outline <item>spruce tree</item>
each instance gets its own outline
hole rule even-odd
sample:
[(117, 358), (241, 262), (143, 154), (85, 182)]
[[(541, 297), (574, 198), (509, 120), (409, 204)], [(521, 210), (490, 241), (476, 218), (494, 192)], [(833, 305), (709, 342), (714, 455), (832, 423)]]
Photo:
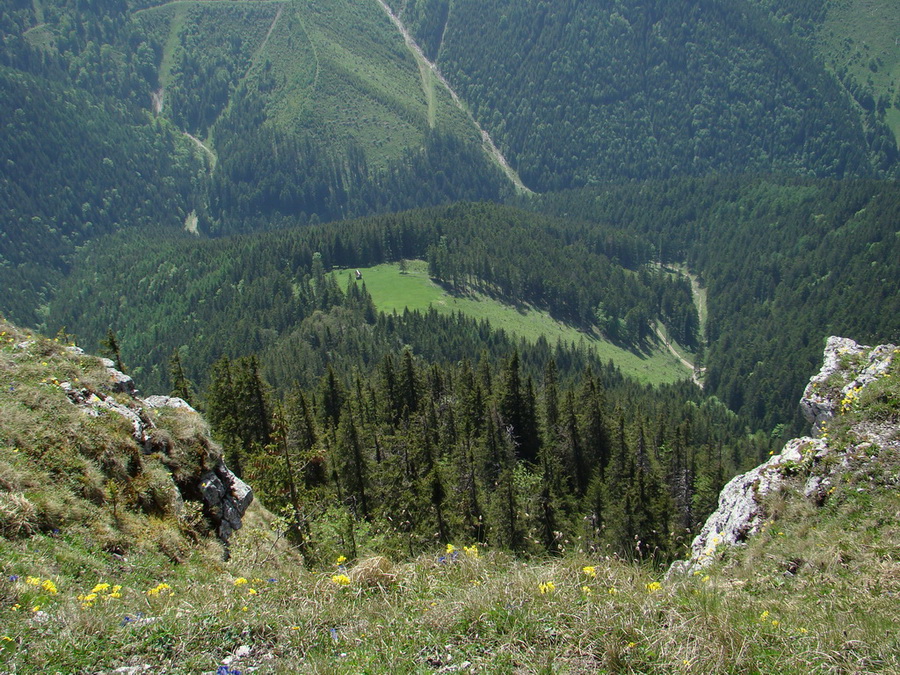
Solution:
[(169, 371), (171, 386), (170, 396), (178, 397), (182, 399), (191, 406), (195, 406), (195, 398), (193, 384), (187, 377), (182, 366), (179, 351), (176, 347), (172, 353), (169, 360)]

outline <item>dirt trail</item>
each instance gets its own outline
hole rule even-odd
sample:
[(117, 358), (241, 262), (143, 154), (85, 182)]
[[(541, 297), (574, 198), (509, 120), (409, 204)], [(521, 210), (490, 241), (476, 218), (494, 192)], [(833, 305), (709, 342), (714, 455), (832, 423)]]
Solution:
[(185, 136), (192, 140), (208, 157), (210, 166), (209, 173), (212, 174), (216, 166), (217, 160), (216, 154), (206, 145), (199, 139), (187, 132), (183, 132)]
[(244, 76), (246, 78), (262, 53), (266, 47), (272, 33), (282, 15), (284, 7), (282, 3), (278, 8), (271, 24), (263, 40), (259, 46), (251, 61), (251, 64)]
[(654, 329), (655, 333), (667, 348), (671, 354), (683, 364), (683, 366), (692, 372), (691, 379), (700, 389), (703, 389), (703, 384), (693, 363), (688, 360), (678, 353), (664, 333), (659, 324), (655, 324)]
[[(461, 100), (435, 64), (428, 60), (403, 23), (400, 19), (383, 0), (376, 0), (402, 35), (408, 47), (420, 64), (420, 71), (424, 65), (449, 93), (455, 105), (467, 115), (472, 123), (480, 133), (485, 149), (504, 172), (520, 193), (531, 193), (532, 191), (524, 185), (516, 172), (509, 164), (486, 130), (483, 129)], [(430, 84), (426, 79), (423, 71), (423, 88), (427, 92)], [(429, 109), (429, 118), (433, 115)], [(432, 105), (431, 100), (428, 107)]]
[[(678, 265), (669, 264), (660, 266), (666, 270), (681, 275), (691, 283), (692, 298), (698, 313), (700, 339), (705, 341), (705, 334), (707, 314), (706, 297), (706, 289), (701, 286), (698, 278), (690, 273), (685, 265)], [(678, 353), (664, 333), (660, 324), (655, 324), (654, 332), (667, 348), (682, 364), (692, 372), (692, 380), (698, 387), (703, 388), (703, 383), (701, 378), (703, 369), (698, 370), (695, 365)]]

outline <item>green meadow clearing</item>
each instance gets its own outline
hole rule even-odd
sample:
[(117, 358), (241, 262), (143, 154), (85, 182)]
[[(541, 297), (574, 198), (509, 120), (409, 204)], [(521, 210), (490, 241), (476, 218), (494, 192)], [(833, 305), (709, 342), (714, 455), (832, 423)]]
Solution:
[[(649, 354), (631, 352), (553, 318), (546, 312), (529, 305), (515, 306), (503, 303), (482, 293), (453, 295), (429, 278), (426, 262), (418, 260), (407, 261), (407, 271), (401, 271), (399, 263), (385, 264), (360, 269), (365, 285), (379, 311), (401, 313), (407, 308), (412, 311), (434, 307), (438, 312), (450, 314), (460, 312), (478, 320), (487, 320), (493, 327), (535, 343), (543, 335), (552, 345), (561, 340), (570, 343), (584, 343), (604, 360), (612, 360), (625, 374), (647, 384), (660, 384), (676, 382), (690, 377), (690, 372), (661, 345), (656, 345)], [(338, 277), (347, 276), (347, 283), (352, 283), (354, 270), (340, 270), (335, 272)]]

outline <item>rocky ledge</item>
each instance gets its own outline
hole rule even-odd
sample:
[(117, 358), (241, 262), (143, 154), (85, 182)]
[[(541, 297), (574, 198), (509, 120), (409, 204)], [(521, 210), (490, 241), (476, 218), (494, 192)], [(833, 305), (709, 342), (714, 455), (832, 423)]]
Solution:
[[(157, 452), (168, 454), (170, 447), (165, 437), (154, 433), (156, 426), (148, 411), (166, 409), (178, 410), (179, 414), (196, 416), (194, 427), (200, 428), (204, 426), (197, 411), (181, 398), (166, 396), (152, 396), (141, 398), (131, 377), (115, 368), (111, 359), (101, 359), (109, 375), (109, 393), (74, 385), (68, 381), (59, 383), (69, 400), (86, 414), (95, 417), (108, 414), (120, 415), (131, 425), (133, 440), (145, 454)], [(187, 499), (202, 502), (204, 513), (220, 540), (226, 545), (232, 533), (241, 528), (243, 516), (253, 499), (252, 489), (228, 468), (214, 445), (210, 443), (200, 472), (173, 480), (179, 495), (179, 504)], [(84, 354), (78, 347), (68, 348), (79, 355)]]
[(837, 472), (846, 472), (855, 463), (866, 463), (876, 454), (873, 449), (900, 448), (900, 436), (896, 423), (861, 416), (854, 421), (854, 426), (845, 437), (853, 440), (836, 447), (829, 438), (828, 425), (837, 415), (851, 411), (869, 387), (886, 375), (900, 352), (894, 345), (862, 346), (847, 338), (831, 337), (826, 344), (822, 369), (809, 382), (800, 401), (801, 411), (812, 426), (813, 436), (794, 439), (786, 443), (782, 451), (760, 466), (731, 480), (720, 493), (718, 508), (710, 516), (692, 544), (691, 558), (673, 564), (672, 571), (695, 571), (712, 563), (726, 547), (739, 545), (761, 530), (768, 518), (765, 506), (766, 497), (804, 476), (803, 495), (820, 506), (826, 500)]

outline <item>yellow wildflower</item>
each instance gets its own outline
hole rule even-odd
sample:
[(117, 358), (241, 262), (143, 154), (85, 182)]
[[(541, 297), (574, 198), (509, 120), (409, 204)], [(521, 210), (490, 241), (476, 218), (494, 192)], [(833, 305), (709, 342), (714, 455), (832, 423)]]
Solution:
[(646, 584), (646, 586), (648, 593), (653, 593), (661, 589), (662, 587), (661, 583), (657, 581)]
[(546, 582), (539, 585), (539, 590), (542, 595), (552, 594), (555, 590), (555, 584), (552, 582)]
[(244, 585), (248, 583), (247, 579), (243, 577), (236, 578), (233, 582), (235, 586), (239, 586)]
[(581, 571), (587, 576), (591, 578), (596, 578), (596, 570), (595, 566), (584, 566)]
[(336, 574), (331, 577), (331, 581), (335, 584), (345, 586), (350, 584), (351, 582), (350, 578), (345, 574)]
[(41, 587), (46, 591), (52, 594), (57, 594), (58, 592), (57, 588), (52, 580), (47, 579), (42, 582)]
[(344, 564), (347, 560), (346, 556), (342, 555), (340, 555), (336, 560), (336, 565), (340, 565)]
[(769, 611), (768, 610), (764, 610), (760, 615), (759, 620), (762, 621), (766, 621), (769, 615)]
[(36, 586), (40, 586), (42, 582), (40, 578), (38, 577), (27, 576), (25, 582), (26, 584)]
[(163, 591), (168, 590), (170, 591), (169, 594), (171, 597), (175, 593), (171, 591), (171, 587), (165, 583), (160, 583), (155, 587), (147, 591), (147, 595), (152, 597), (159, 596)]
[(446, 546), (445, 550), (447, 555), (449, 555), (453, 554), (455, 550), (455, 546), (452, 544), (448, 543)]
[(479, 556), (479, 550), (477, 545), (474, 544), (470, 546), (463, 546), (464, 553), (467, 557), (478, 558)]
[(591, 588), (587, 586), (582, 586), (581, 590), (584, 595), (589, 597), (589, 596), (593, 595), (593, 592)]
[(248, 588), (248, 589), (247, 593), (250, 595), (257, 595), (257, 591), (253, 588)]
[(110, 584), (106, 583), (99, 583), (92, 589), (91, 593), (99, 593), (107, 591), (110, 587)]
[(608, 592), (609, 595), (614, 595), (618, 594), (618, 590), (616, 588), (612, 587), (610, 587), (607, 592)]

